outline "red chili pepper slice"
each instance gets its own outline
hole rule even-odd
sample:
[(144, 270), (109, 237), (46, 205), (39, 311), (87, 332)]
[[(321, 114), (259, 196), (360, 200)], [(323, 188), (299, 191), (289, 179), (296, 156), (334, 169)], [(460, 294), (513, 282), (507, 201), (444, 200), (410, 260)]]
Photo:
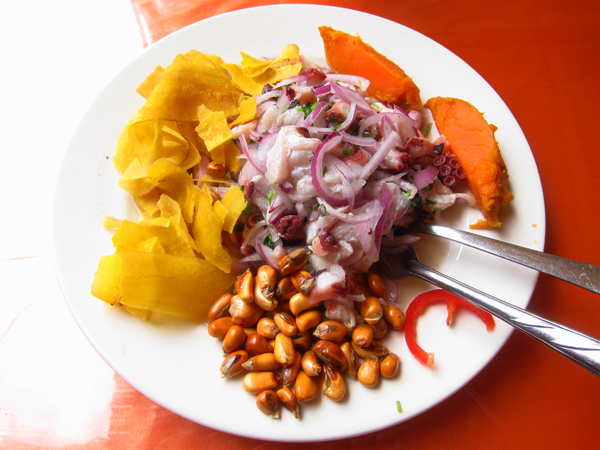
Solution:
[(444, 303), (447, 304), (448, 315), (446, 322), (449, 327), (451, 323), (454, 311), (458, 308), (464, 308), (476, 314), (484, 323), (488, 331), (492, 331), (495, 327), (494, 319), (492, 315), (484, 311), (478, 307), (455, 295), (443, 289), (439, 289), (423, 293), (416, 297), (409, 305), (406, 311), (405, 320), (405, 338), (409, 349), (415, 358), (423, 364), (429, 366), (433, 365), (434, 361), (434, 353), (427, 353), (416, 343), (416, 323), (418, 316), (422, 314), (429, 305)]

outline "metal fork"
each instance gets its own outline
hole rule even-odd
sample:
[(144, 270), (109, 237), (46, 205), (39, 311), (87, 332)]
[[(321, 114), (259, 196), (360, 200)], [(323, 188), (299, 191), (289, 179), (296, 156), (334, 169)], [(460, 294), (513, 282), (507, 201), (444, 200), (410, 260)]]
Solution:
[(406, 245), (401, 247), (389, 248), (382, 248), (380, 255), (380, 260), (374, 267), (393, 280), (398, 280), (411, 276), (415, 276), (431, 283), (465, 299), (507, 323), (550, 347), (600, 377), (600, 340), (546, 319), (469, 286), (422, 264), (412, 246)]
[(409, 234), (418, 234), (422, 233), (444, 238), (469, 246), (506, 259), (555, 277), (594, 292), (600, 294), (600, 266), (567, 259), (495, 239), (444, 226), (415, 222), (410, 226)]

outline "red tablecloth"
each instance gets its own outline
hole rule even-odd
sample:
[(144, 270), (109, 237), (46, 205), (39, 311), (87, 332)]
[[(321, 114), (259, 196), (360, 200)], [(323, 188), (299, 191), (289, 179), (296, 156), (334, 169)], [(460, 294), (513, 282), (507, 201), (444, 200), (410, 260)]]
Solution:
[[(600, 3), (596, 0), (532, 0), (484, 2), (478, 1), (421, 0), (412, 2), (397, 0), (346, 0), (307, 3), (321, 3), (355, 9), (385, 17), (421, 32), (456, 53), (484, 77), (506, 102), (524, 131), (536, 159), (544, 189), (547, 214), (546, 252), (600, 265), (598, 225), (600, 150), (595, 134), (599, 131)], [(316, 444), (286, 444), (286, 448), (368, 449), (454, 449), (563, 448), (584, 449), (597, 447), (600, 415), (600, 379), (518, 331), (489, 365), (460, 391), (433, 409), (407, 422), (374, 434), (341, 441)], [(148, 400), (115, 375), (117, 387), (113, 400), (109, 440), (97, 440), (71, 449), (255, 449), (279, 449), (283, 444), (250, 440), (222, 433), (185, 420)], [(186, 25), (223, 12), (273, 3), (299, 3), (283, 1), (205, 0), (131, 0), (146, 46)], [(546, 276), (541, 276), (528, 310), (591, 335), (600, 336), (600, 296)], [(17, 448), (34, 448), (20, 444)]]

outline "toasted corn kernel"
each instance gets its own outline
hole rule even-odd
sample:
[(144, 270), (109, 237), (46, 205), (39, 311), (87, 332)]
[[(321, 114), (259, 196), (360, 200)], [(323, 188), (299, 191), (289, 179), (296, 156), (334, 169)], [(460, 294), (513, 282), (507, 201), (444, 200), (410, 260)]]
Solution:
[(379, 380), (380, 372), (379, 374), (380, 367), (378, 358), (374, 356), (370, 356), (365, 359), (361, 365), (358, 370), (357, 377), (359, 382), (365, 387), (372, 388), (376, 386)]
[(272, 318), (268, 317), (262, 317), (257, 324), (257, 332), (263, 336), (267, 339), (274, 339), (280, 331), (275, 322)]
[(367, 281), (368, 287), (372, 294), (377, 297), (381, 298), (385, 297), (386, 293), (386, 289), (384, 284), (380, 276), (374, 273), (369, 273), (367, 277)]
[(276, 360), (284, 367), (287, 367), (292, 365), (296, 356), (296, 351), (294, 348), (292, 339), (288, 336), (280, 332), (275, 339), (274, 352)]
[(282, 369), (282, 379), (283, 385), (287, 387), (292, 386), (301, 368), (302, 356), (299, 352), (296, 351), (293, 363), (289, 366)]
[(235, 376), (245, 371), (243, 364), (247, 361), (249, 357), (248, 353), (244, 350), (239, 350), (229, 354), (226, 358), (225, 358), (220, 367), (220, 378), (230, 378)]
[(250, 372), (245, 375), (242, 384), (243, 389), (247, 392), (253, 394), (258, 394), (265, 390), (272, 390), (276, 388), (281, 380), (281, 377), (275, 373), (266, 371), (264, 372)]
[(272, 390), (265, 390), (258, 394), (256, 401), (256, 404), (259, 410), (269, 417), (275, 419), (279, 419), (280, 415), (279, 404), (279, 399), (276, 393)]
[(384, 318), (382, 317), (381, 319), (374, 324), (370, 325), (372, 328), (374, 333), (373, 338), (377, 340), (383, 339), (387, 333), (388, 329), (388, 325)]
[(276, 312), (273, 317), (274, 322), (280, 331), (282, 333), (289, 337), (296, 335), (298, 331), (298, 328), (296, 323), (291, 315), (285, 312)]
[(246, 370), (251, 371), (273, 371), (278, 369), (282, 366), (277, 361), (275, 357), (274, 353), (265, 353), (257, 355), (251, 357), (242, 365)]
[(386, 305), (382, 307), (383, 316), (386, 321), (393, 329), (397, 330), (401, 330), (404, 326), (405, 316), (404, 312), (397, 307), (393, 305)]
[(295, 316), (306, 310), (314, 308), (318, 306), (317, 304), (310, 304), (310, 296), (302, 293), (298, 292), (290, 298), (289, 303), (290, 310)]
[(374, 332), (372, 327), (367, 324), (359, 324), (353, 329), (352, 334), (352, 342), (356, 344), (357, 346), (362, 347), (368, 347), (371, 343), (374, 337)]
[(287, 301), (291, 299), (294, 295), (298, 293), (297, 289), (293, 285), (290, 277), (285, 277), (280, 280), (277, 284), (275, 292), (276, 297), (281, 301)]
[(318, 324), (313, 334), (317, 338), (335, 342), (341, 342), (348, 333), (348, 328), (340, 322), (333, 320), (327, 320)]
[(339, 401), (344, 398), (346, 391), (346, 384), (341, 372), (327, 365), (325, 365), (322, 378), (322, 393), (334, 401)]
[(243, 328), (238, 325), (233, 325), (227, 332), (223, 340), (222, 348), (224, 353), (230, 353), (239, 349), (244, 345), (246, 338), (246, 334), (243, 329)]
[(297, 316), (296, 321), (298, 331), (303, 332), (307, 331), (312, 328), (317, 326), (321, 321), (321, 311), (317, 309), (313, 309), (304, 311)]
[(302, 403), (307, 402), (314, 399), (318, 393), (319, 389), (319, 379), (316, 377), (311, 377), (306, 374), (302, 371), (300, 371), (297, 376), (294, 385), (294, 391), (296, 395), (297, 401)]
[(296, 271), (301, 270), (308, 261), (308, 257), (312, 253), (303, 249), (297, 249), (292, 252), (279, 260), (278, 263), (278, 268), (283, 275), (288, 275)]
[(357, 378), (357, 373), (359, 365), (359, 359), (350, 342), (344, 342), (340, 347), (346, 358), (347, 362), (347, 367), (344, 373), (352, 378), (356, 380)]
[(369, 297), (360, 304), (360, 314), (368, 324), (375, 324), (382, 316), (382, 309), (381, 304), (377, 298), (373, 297)]
[(366, 358), (370, 356), (374, 356), (378, 358), (382, 358), (388, 355), (389, 351), (384, 345), (374, 339), (369, 346), (365, 347), (361, 347), (357, 345), (353, 341), (352, 345), (354, 350), (360, 358)]
[(310, 332), (306, 332), (297, 334), (292, 337), (295, 349), (301, 352), (304, 352), (310, 349), (312, 344), (312, 338)]
[(302, 369), (307, 375), (312, 377), (317, 376), (321, 373), (322, 367), (316, 355), (313, 350), (307, 350), (302, 357), (301, 364)]
[(270, 389), (267, 389), (256, 396), (256, 407), (264, 414), (272, 419), (279, 419), (279, 398), (275, 392)]
[(227, 314), (230, 306), (231, 299), (234, 295), (231, 293), (226, 293), (215, 302), (207, 314), (207, 323), (210, 324), (215, 320)]
[(380, 366), (380, 373), (381, 377), (388, 379), (393, 377), (399, 372), (400, 366), (400, 360), (398, 355), (391, 353), (381, 361)]
[(272, 353), (273, 351), (265, 337), (257, 333), (251, 333), (247, 338), (245, 344), (245, 349), (249, 354), (253, 355), (257, 355), (265, 353)]
[(264, 310), (254, 303), (246, 303), (241, 300), (238, 295), (234, 295), (231, 300), (231, 305), (229, 311), (234, 324), (244, 327), (250, 327), (255, 325), (264, 313)]
[(296, 288), (296, 290), (304, 294), (309, 294), (314, 286), (315, 280), (309, 272), (302, 270), (298, 270), (290, 275), (290, 278), (294, 287)]
[(284, 312), (290, 314), (291, 314), (290, 308), (289, 307), (289, 303), (285, 302), (281, 303), (280, 302), (274, 311), (279, 312)]
[(226, 167), (220, 164), (218, 164), (213, 161), (212, 161), (210, 162), (209, 162), (206, 168), (208, 174), (214, 177), (218, 177), (220, 178), (225, 176), (227, 171)]
[(220, 339), (224, 339), (225, 335), (226, 335), (228, 330), (234, 325), (233, 319), (230, 317), (222, 317), (217, 319), (210, 323), (208, 327), (208, 332), (211, 337)]
[(326, 364), (339, 369), (344, 370), (347, 368), (348, 362), (339, 345), (330, 341), (320, 340), (313, 345), (312, 349), (318, 358), (322, 360)]
[(235, 283), (235, 289), (240, 299), (246, 303), (250, 303), (254, 301), (254, 277), (249, 268), (241, 275), (237, 279)]
[(286, 408), (291, 411), (295, 418), (298, 419), (299, 417), (299, 409), (298, 402), (296, 396), (292, 390), (287, 387), (278, 390), (277, 395), (282, 405)]
[(254, 298), (255, 303), (265, 310), (272, 311), (277, 307), (278, 303), (277, 299), (275, 297), (275, 290), (277, 279), (277, 275), (274, 269), (268, 265), (264, 265), (259, 268), (255, 279)]

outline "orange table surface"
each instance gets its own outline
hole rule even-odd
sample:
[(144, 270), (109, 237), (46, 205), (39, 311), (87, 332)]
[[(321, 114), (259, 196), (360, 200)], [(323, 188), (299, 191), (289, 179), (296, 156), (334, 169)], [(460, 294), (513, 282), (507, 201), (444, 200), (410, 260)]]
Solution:
[[(517, 1), (439, 0), (350, 0), (317, 2), (363, 11), (390, 19), (426, 35), (458, 55), (486, 79), (507, 104), (521, 126), (535, 156), (544, 190), (547, 226), (545, 252), (600, 265), (600, 244), (597, 237), (600, 196), (597, 180), (600, 169), (600, 149), (595, 136), (599, 132), (600, 8), (599, 0), (521, 0)], [(369, 435), (332, 442), (285, 444), (285, 448), (364, 449), (580, 449), (597, 448), (600, 417), (600, 379), (533, 339), (516, 331), (492, 362), (468, 384), (438, 406), (402, 424)], [(110, 438), (67, 447), (71, 449), (281, 449), (284, 444), (243, 438), (216, 431), (182, 418), (148, 400), (115, 374), (116, 391), (110, 405), (112, 409)], [(288, 1), (200, 0), (131, 0), (145, 47), (187, 24), (227, 11)], [(600, 338), (600, 296), (542, 274), (527, 310)], [(5, 439), (0, 448), (43, 448), (21, 444), (12, 446)]]

